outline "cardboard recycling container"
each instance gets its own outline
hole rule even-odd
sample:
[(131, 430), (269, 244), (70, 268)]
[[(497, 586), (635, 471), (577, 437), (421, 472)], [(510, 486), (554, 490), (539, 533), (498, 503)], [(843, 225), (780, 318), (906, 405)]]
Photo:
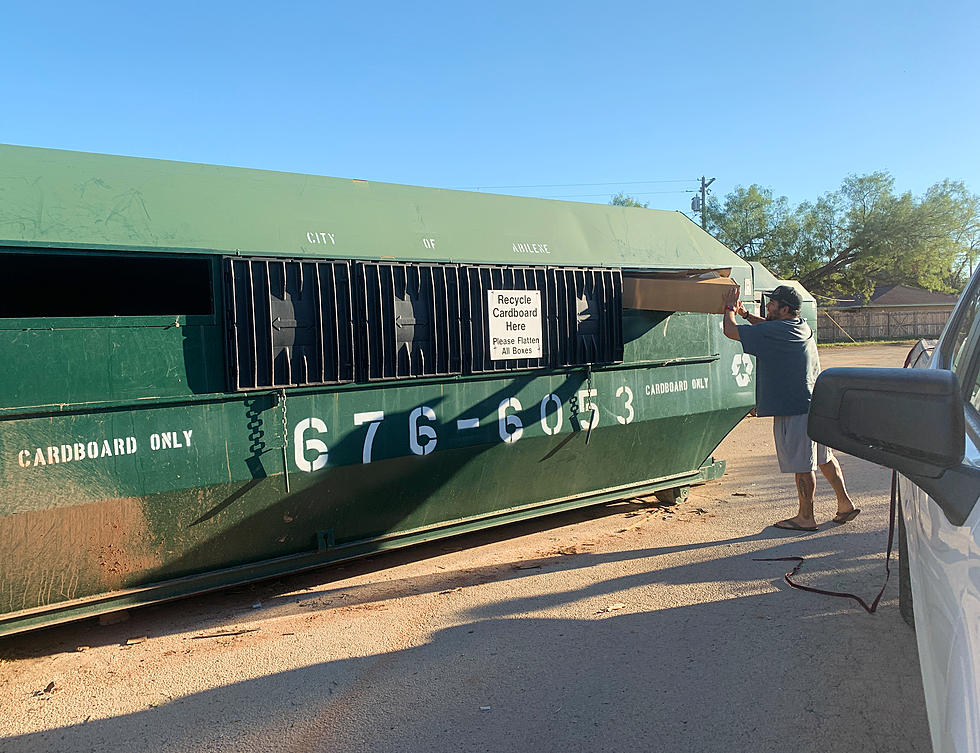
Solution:
[(625, 308), (651, 310), (722, 314), (725, 309), (725, 294), (737, 285), (730, 277), (730, 269), (718, 270), (699, 270), (677, 273), (647, 273), (631, 272), (623, 274), (623, 304)]
[[(0, 357), (18, 367), (0, 372), (0, 636), (284, 575), (543, 515), (661, 492), (675, 500), (687, 487), (721, 477), (726, 465), (711, 454), (754, 405), (754, 379), (739, 343), (724, 337), (713, 314), (624, 310), (622, 278), (632, 276), (629, 305), (692, 312), (721, 310), (727, 278), (753, 281), (754, 268), (678, 212), (537, 199), (4, 145), (0, 143)], [(496, 305), (490, 291), (509, 300), (540, 298), (540, 306)], [(218, 195), (234, 212), (205, 211)], [(112, 190), (77, 190), (96, 181)], [(141, 197), (120, 207), (118, 196)], [(50, 364), (68, 360), (71, 373)]]

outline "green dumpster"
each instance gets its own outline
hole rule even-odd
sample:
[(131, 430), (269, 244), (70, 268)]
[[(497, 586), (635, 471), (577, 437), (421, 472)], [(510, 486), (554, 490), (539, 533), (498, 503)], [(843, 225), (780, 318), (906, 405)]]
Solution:
[(0, 635), (300, 570), (476, 529), (637, 494), (673, 493), (722, 474), (712, 451), (755, 402), (752, 363), (722, 332), (720, 314), (633, 305), (623, 283), (720, 277), (751, 285), (754, 269), (679, 213), (411, 187), (331, 178), (0, 145), (0, 357), (7, 366), (0, 376)]

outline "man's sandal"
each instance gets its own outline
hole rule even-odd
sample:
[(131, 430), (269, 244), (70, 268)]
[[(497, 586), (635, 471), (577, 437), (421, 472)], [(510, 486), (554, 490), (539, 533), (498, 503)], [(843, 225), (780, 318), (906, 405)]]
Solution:
[(833, 517), (833, 522), (839, 524), (844, 524), (854, 519), (861, 511), (858, 507), (846, 513), (840, 513)]
[(810, 527), (802, 526), (789, 519), (786, 519), (772, 524), (773, 527), (785, 530), (805, 532), (813, 532), (818, 530), (817, 526)]

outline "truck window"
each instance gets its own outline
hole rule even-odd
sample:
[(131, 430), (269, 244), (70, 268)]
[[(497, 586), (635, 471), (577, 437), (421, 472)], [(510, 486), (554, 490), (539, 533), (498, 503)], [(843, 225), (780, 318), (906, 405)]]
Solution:
[(977, 320), (977, 314), (980, 309), (980, 277), (974, 283), (973, 288), (966, 293), (964, 309), (953, 336), (951, 349), (948, 353), (950, 368), (957, 376), (962, 386), (969, 386), (969, 390), (965, 396), (976, 410), (980, 410), (980, 375), (976, 372), (980, 366), (980, 324)]
[(952, 346), (946, 355), (949, 359), (949, 366), (962, 380), (963, 375), (959, 373), (960, 368), (969, 365), (964, 362), (963, 357), (968, 345), (970, 332), (980, 306), (980, 285), (976, 285), (969, 295), (969, 300), (957, 327), (956, 333), (952, 341)]

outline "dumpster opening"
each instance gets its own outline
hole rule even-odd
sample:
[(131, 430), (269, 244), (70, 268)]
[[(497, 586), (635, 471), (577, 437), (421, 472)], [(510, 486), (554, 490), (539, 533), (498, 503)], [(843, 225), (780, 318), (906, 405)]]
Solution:
[(623, 271), (623, 305), (627, 308), (661, 311), (722, 314), (725, 309), (725, 294), (737, 284), (730, 278), (731, 269), (689, 270), (671, 272)]
[(20, 253), (0, 252), (0, 318), (190, 315), (209, 315), (213, 313), (211, 263), (207, 258), (188, 258), (143, 257), (82, 253)]

